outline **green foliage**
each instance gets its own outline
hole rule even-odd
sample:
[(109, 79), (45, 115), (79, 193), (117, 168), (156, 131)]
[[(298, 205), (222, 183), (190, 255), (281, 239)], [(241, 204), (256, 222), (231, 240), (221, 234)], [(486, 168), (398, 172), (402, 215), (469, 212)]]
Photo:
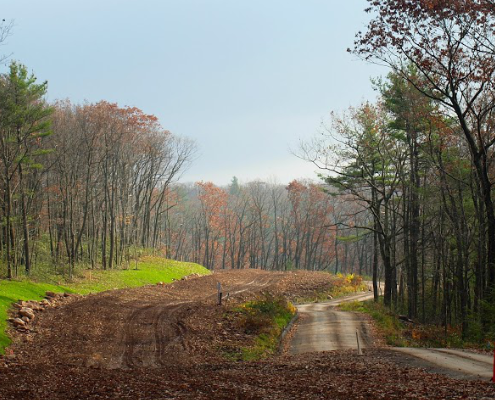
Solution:
[(5, 113), (3, 120), (3, 124), (13, 127), (21, 127), (26, 129), (25, 133), (33, 136), (34, 138), (47, 136), (51, 133), (49, 128), (50, 122), (45, 118), (52, 114), (53, 109), (47, 106), (42, 100), (47, 91), (47, 81), (40, 84), (36, 83), (37, 79), (33, 74), (29, 74), (27, 68), (21, 64), (14, 61), (10, 65), (9, 72), (5, 77), (4, 90), (2, 94), (1, 106)]
[(241, 188), (237, 177), (235, 176), (234, 176), (231, 181), (231, 183), (229, 186), (229, 192), (230, 194), (235, 196), (239, 194), (241, 190)]
[(388, 345), (400, 347), (408, 346), (409, 344), (403, 336), (402, 332), (404, 327), (401, 321), (388, 308), (384, 306), (382, 302), (377, 303), (373, 301), (369, 301), (363, 302), (355, 301), (341, 304), (340, 309), (344, 311), (349, 311), (365, 313), (370, 315), (375, 322), (379, 332), (383, 335)]
[[(53, 108), (48, 106), (43, 99), (47, 90), (47, 82), (38, 84), (36, 78), (33, 74), (29, 74), (25, 66), (16, 62), (12, 62), (8, 74), (4, 75), (0, 89), (0, 108), (2, 115), (0, 126), (5, 142), (17, 146), (21, 145), (28, 146), (28, 142), (33, 143), (51, 134), (51, 122), (49, 118), (53, 112)], [(38, 165), (33, 161), (32, 156), (43, 155), (47, 151), (36, 146), (26, 151), (13, 151), (14, 160), (7, 160), (16, 163), (20, 163), (28, 165)]]
[(232, 359), (246, 361), (252, 361), (262, 359), (274, 354), (277, 350), (281, 333), (296, 313), (295, 307), (286, 299), (282, 297), (275, 297), (270, 294), (265, 294), (262, 298), (241, 305), (231, 310), (230, 317), (236, 320), (239, 328), (246, 334), (255, 336), (252, 345), (246, 346), (239, 349), (230, 350), (226, 352), (226, 356)]
[(73, 282), (64, 284), (52, 284), (44, 282), (35, 282), (31, 280), (0, 280), (0, 355), (4, 352), (5, 347), (9, 345), (10, 340), (5, 331), (7, 315), (9, 309), (13, 303), (19, 300), (41, 300), (45, 295), (46, 291), (86, 294), (100, 292), (113, 289), (136, 287), (160, 282), (169, 283), (174, 279), (178, 279), (191, 274), (206, 275), (210, 273), (207, 269), (197, 264), (174, 261), (158, 257), (146, 256), (139, 261), (137, 270), (86, 271), (85, 276)]
[(339, 242), (344, 243), (354, 243), (359, 241), (360, 237), (357, 235), (349, 235), (347, 236), (336, 236), (336, 240)]

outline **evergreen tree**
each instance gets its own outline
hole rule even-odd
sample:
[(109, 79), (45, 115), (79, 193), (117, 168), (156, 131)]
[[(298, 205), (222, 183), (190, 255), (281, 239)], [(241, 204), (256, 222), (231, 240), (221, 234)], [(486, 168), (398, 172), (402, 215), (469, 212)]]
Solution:
[[(21, 220), (23, 240), (22, 257), (27, 274), (31, 268), (30, 256), (28, 210), (29, 206), (28, 198), (33, 196), (33, 192), (29, 188), (28, 178), (31, 172), (42, 167), (37, 161), (39, 157), (46, 153), (42, 146), (42, 139), (51, 134), (49, 117), (52, 113), (52, 108), (47, 105), (43, 98), (47, 89), (47, 82), (38, 84), (35, 76), (28, 73), (26, 67), (16, 62), (11, 62), (9, 72), (0, 76), (0, 149), (1, 171), (0, 175), (4, 189), (3, 207), (4, 215), (4, 241), (8, 276), (12, 279), (12, 263), (15, 246), (13, 221)], [(15, 190), (19, 191), (18, 207), (14, 207), (13, 198)]]

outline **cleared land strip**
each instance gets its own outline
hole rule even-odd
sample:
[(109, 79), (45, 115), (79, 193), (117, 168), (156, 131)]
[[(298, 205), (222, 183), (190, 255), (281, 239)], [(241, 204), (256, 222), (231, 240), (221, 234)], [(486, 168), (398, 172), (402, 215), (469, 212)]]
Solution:
[[(329, 274), (299, 271), (281, 274), (253, 270), (233, 271), (179, 281), (167, 286), (156, 285), (128, 290), (117, 290), (79, 298), (55, 308), (49, 308), (37, 316), (35, 330), (27, 334), (17, 334), (10, 357), (0, 358), (0, 399), (125, 399), (268, 399), (318, 399), (327, 398), (347, 400), (355, 398), (402, 400), (406, 398), (495, 398), (495, 387), (488, 382), (474, 381), (459, 382), (446, 376), (427, 373), (418, 368), (411, 368), (411, 360), (427, 364), (418, 358), (387, 349), (369, 348), (359, 357), (354, 350), (312, 353), (281, 357), (255, 362), (230, 361), (220, 352), (226, 344), (241, 348), (253, 339), (238, 322), (227, 315), (231, 307), (257, 298), (262, 291), (291, 298), (312, 298), (328, 288), (332, 279)], [(221, 307), (216, 304), (217, 282), (230, 297)], [(360, 324), (354, 319), (340, 319), (339, 325)], [(371, 296), (360, 294), (350, 299)], [(332, 301), (334, 306), (343, 300)]]
[[(154, 368), (171, 365), (194, 363), (209, 357), (219, 357), (217, 347), (221, 341), (237, 339), (241, 335), (231, 338), (222, 323), (223, 307), (217, 307), (217, 282), (221, 284), (227, 304), (249, 298), (284, 282), (297, 285), (299, 275), (253, 270), (225, 272), (178, 281), (166, 286), (158, 285), (111, 291), (83, 297), (60, 308), (48, 310), (36, 318), (36, 329), (31, 334), (19, 337), (15, 346), (23, 349), (14, 350), (16, 354), (28, 353), (30, 363), (46, 364), (56, 360), (53, 356), (57, 354), (58, 361), (68, 365), (113, 369)], [(315, 281), (328, 283), (331, 278), (327, 275), (319, 275)], [(303, 274), (312, 288), (312, 275)]]

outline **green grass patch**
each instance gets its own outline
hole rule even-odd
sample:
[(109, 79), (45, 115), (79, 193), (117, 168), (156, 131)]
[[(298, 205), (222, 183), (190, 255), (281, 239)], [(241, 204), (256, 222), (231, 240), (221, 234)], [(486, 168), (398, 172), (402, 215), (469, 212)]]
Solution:
[(399, 315), (384, 306), (382, 297), (379, 302), (370, 301), (360, 302), (356, 301), (340, 304), (340, 310), (347, 311), (360, 312), (370, 315), (373, 319), (380, 335), (383, 336), (388, 345), (399, 347), (423, 347), (470, 348), (475, 348), (484, 349), (491, 346), (491, 341), (485, 338), (482, 340), (476, 341), (469, 338), (462, 340), (461, 330), (461, 326), (450, 326), (446, 327), (435, 324), (423, 324), (415, 322), (404, 322), (399, 319)]
[[(24, 278), (20, 280), (0, 280), (0, 354), (4, 353), (6, 347), (12, 342), (6, 333), (8, 312), (13, 303), (19, 300), (40, 300), (44, 298), (46, 291), (74, 293), (82, 294), (95, 293), (113, 289), (129, 288), (142, 286), (148, 284), (155, 284), (159, 282), (168, 283), (175, 279), (179, 279), (185, 276), (193, 274), (206, 275), (210, 273), (207, 269), (197, 264), (169, 260), (159, 257), (146, 256), (139, 261), (136, 269), (117, 269), (104, 271), (100, 270), (86, 270), (82, 276), (71, 282), (61, 282), (57, 284), (37, 282)], [(58, 282), (53, 277), (52, 281)]]
[(76, 293), (85, 294), (114, 289), (129, 288), (142, 286), (148, 284), (155, 284), (159, 282), (170, 283), (175, 279), (179, 279), (185, 276), (193, 274), (205, 275), (210, 273), (207, 269), (197, 264), (170, 260), (159, 257), (147, 256), (141, 258), (136, 269), (132, 268), (124, 270), (92, 270), (86, 271), (83, 278), (77, 280), (69, 285)]
[(355, 301), (343, 303), (339, 306), (341, 310), (346, 311), (365, 313), (372, 317), (380, 334), (384, 337), (387, 344), (398, 347), (410, 346), (410, 342), (405, 337), (403, 333), (404, 329), (404, 324), (398, 319), (396, 315), (392, 312), (380, 302), (377, 303), (371, 300), (362, 302), (359, 301)]
[(239, 361), (253, 361), (263, 359), (275, 354), (278, 348), (280, 337), (284, 329), (288, 324), (296, 313), (296, 309), (288, 300), (283, 297), (275, 297), (270, 294), (264, 294), (262, 298), (238, 306), (231, 310), (228, 317), (235, 320), (239, 329), (243, 331), (244, 333), (253, 337), (252, 344), (238, 348), (234, 348), (224, 349), (224, 354), (227, 358)]

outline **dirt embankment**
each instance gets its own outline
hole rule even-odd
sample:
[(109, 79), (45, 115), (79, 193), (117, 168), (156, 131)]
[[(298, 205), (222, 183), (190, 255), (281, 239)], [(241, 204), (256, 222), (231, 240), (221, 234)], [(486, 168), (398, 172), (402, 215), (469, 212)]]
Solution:
[[(167, 285), (156, 285), (133, 289), (110, 291), (80, 298), (63, 307), (47, 310), (36, 319), (31, 333), (18, 335), (12, 349), (15, 357), (11, 362), (22, 362), (28, 359), (32, 363), (48, 365), (58, 363), (75, 366), (114, 368), (156, 367), (167, 365), (187, 364), (218, 358), (217, 345), (226, 341), (242, 341), (246, 339), (241, 332), (236, 332), (234, 326), (225, 325), (222, 316), (226, 308), (232, 304), (244, 301), (263, 291), (290, 296), (308, 294), (332, 284), (329, 274), (293, 273), (278, 273), (250, 270), (217, 273), (204, 277), (194, 277)], [(222, 284), (225, 300), (222, 308), (217, 305), (217, 282)]]

